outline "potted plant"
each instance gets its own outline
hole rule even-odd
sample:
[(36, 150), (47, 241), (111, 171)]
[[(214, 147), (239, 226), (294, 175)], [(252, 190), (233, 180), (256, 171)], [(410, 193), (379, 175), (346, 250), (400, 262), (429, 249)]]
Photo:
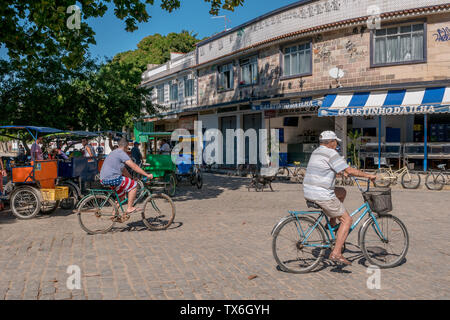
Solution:
[(359, 149), (360, 149), (362, 133), (356, 130), (353, 130), (348, 133), (348, 137), (350, 140), (350, 144), (348, 147), (348, 151), (350, 162), (359, 169), (360, 168), (360, 164)]

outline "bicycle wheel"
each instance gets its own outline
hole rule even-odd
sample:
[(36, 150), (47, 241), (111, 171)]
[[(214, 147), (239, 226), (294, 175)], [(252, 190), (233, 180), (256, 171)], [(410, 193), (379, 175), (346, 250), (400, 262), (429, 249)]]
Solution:
[(419, 174), (416, 173), (406, 172), (402, 175), (401, 182), (403, 188), (408, 189), (417, 189), (419, 186), (421, 182), (421, 178)]
[(282, 167), (278, 169), (278, 173), (277, 174), (281, 176), (284, 176), (286, 174), (288, 178), (289, 176), (289, 170), (287, 168), (283, 167)]
[(430, 174), (429, 172), (426, 178), (425, 184), (428, 189), (431, 190), (439, 191), (442, 190), (445, 184), (445, 178), (443, 174), (441, 173), (437, 173), (431, 172)]
[(113, 199), (105, 195), (91, 195), (82, 200), (78, 209), (78, 219), (82, 229), (89, 234), (100, 234), (105, 233), (111, 230), (115, 224), (114, 217), (118, 215), (118, 209)]
[(14, 215), (20, 219), (30, 219), (36, 216), (40, 212), (41, 208), (41, 199), (39, 194), (39, 190), (32, 187), (21, 187), (12, 192), (10, 203), (11, 209)]
[(165, 192), (171, 197), (175, 195), (176, 191), (176, 184), (177, 186), (175, 174), (170, 174), (168, 183), (165, 184)]
[(153, 194), (145, 200), (142, 211), (142, 216), (143, 222), (148, 229), (153, 231), (160, 230), (165, 230), (172, 224), (175, 217), (176, 211), (175, 206), (173, 202), (170, 197), (165, 194)]
[(287, 219), (275, 230), (272, 243), (272, 249), (275, 260), (280, 268), (284, 271), (295, 273), (305, 273), (313, 270), (319, 264), (323, 257), (326, 246), (326, 242), (323, 228), (319, 225), (311, 232), (306, 241), (303, 235), (307, 235), (315, 224), (314, 218), (303, 216), (298, 218), (292, 217)]
[(197, 179), (196, 185), (198, 189), (201, 189), (203, 185), (203, 178), (201, 173), (200, 172), (197, 174), (197, 178), (196, 181)]
[(298, 175), (299, 183), (303, 183), (304, 178), (306, 173), (306, 169), (303, 168), (298, 171)]
[(406, 256), (409, 245), (409, 236), (406, 227), (397, 217), (390, 215), (376, 216), (376, 222), (372, 219), (368, 223), (363, 226), (363, 230), (361, 231), (360, 246), (363, 254), (369, 263), (377, 266), (381, 268), (389, 268), (394, 267), (400, 264)]
[(383, 170), (379, 170), (376, 174), (377, 177), (375, 181), (374, 180), (374, 185), (377, 187), (389, 187), (391, 183), (390, 174), (387, 172)]
[(69, 189), (69, 197), (60, 201), (60, 207), (65, 210), (71, 210), (75, 208), (78, 201), (78, 195), (77, 190), (71, 185), (67, 184), (63, 184), (60, 186), (67, 186)]

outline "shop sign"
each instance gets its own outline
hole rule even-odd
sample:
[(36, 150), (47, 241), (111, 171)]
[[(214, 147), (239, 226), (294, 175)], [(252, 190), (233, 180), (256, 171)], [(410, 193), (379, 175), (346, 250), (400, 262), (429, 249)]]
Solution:
[(278, 115), (280, 116), (287, 115), (300, 115), (298, 114), (305, 115), (317, 115), (319, 107), (312, 107), (308, 108), (296, 109), (282, 110), (278, 111)]
[(316, 111), (312, 109), (317, 109), (317, 107), (321, 106), (321, 100), (312, 100), (308, 101), (304, 101), (292, 103), (275, 104), (275, 105), (270, 104), (264, 105), (260, 105), (252, 106), (253, 111), (254, 110), (283, 110), (302, 109), (308, 112), (311, 112)]
[(444, 112), (450, 112), (450, 105), (439, 106), (431, 105), (423, 105), (419, 106), (410, 106), (388, 107), (370, 107), (350, 108), (328, 109), (324, 109), (320, 110), (319, 115), (322, 116), (359, 116), (382, 115), (396, 115), (419, 114), (428, 114)]

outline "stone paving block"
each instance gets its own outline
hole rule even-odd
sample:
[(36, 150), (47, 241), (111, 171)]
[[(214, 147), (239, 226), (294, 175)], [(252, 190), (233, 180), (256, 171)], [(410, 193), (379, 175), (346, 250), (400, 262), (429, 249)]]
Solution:
[[(180, 187), (179, 195), (174, 198), (177, 210), (176, 222), (182, 222), (181, 227), (163, 232), (142, 232), (120, 228), (105, 235), (89, 236), (79, 227), (76, 215), (53, 215), (47, 219), (37, 219), (29, 223), (21, 220), (3, 226), (0, 238), (0, 299), (18, 298), (23, 299), (185, 299), (352, 299), (450, 299), (447, 244), (450, 240), (448, 217), (442, 211), (442, 204), (450, 195), (450, 191), (432, 192), (423, 189), (414, 191), (393, 189), (394, 214), (405, 223), (410, 234), (410, 246), (405, 263), (395, 268), (381, 270), (381, 290), (367, 290), (367, 264), (357, 244), (357, 229), (350, 235), (345, 256), (354, 262), (353, 266), (339, 269), (326, 258), (315, 272), (300, 275), (279, 271), (272, 255), (272, 239), (270, 235), (273, 226), (292, 209), (306, 209), (300, 184), (274, 182), (275, 192), (247, 192), (248, 179), (205, 174), (205, 184), (201, 193), (192, 193), (189, 187)], [(72, 264), (80, 266), (82, 273), (82, 290), (66, 290), (67, 267)], [(355, 187), (347, 187), (346, 207), (352, 210), (361, 204), (361, 196)], [(0, 222), (11, 213), (3, 210), (0, 214)], [(247, 278), (252, 275), (258, 275), (253, 281)]]

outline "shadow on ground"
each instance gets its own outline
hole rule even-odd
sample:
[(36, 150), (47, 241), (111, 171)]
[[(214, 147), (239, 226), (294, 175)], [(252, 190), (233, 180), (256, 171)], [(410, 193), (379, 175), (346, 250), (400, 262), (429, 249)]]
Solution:
[(192, 186), (189, 181), (184, 180), (177, 185), (177, 190), (176, 194), (172, 199), (178, 202), (178, 201), (199, 200), (216, 198), (226, 190), (237, 190), (243, 187), (247, 187), (250, 182), (251, 178), (233, 177), (217, 174), (203, 173), (203, 179), (204, 181), (203, 186), (200, 190), (196, 186)]

